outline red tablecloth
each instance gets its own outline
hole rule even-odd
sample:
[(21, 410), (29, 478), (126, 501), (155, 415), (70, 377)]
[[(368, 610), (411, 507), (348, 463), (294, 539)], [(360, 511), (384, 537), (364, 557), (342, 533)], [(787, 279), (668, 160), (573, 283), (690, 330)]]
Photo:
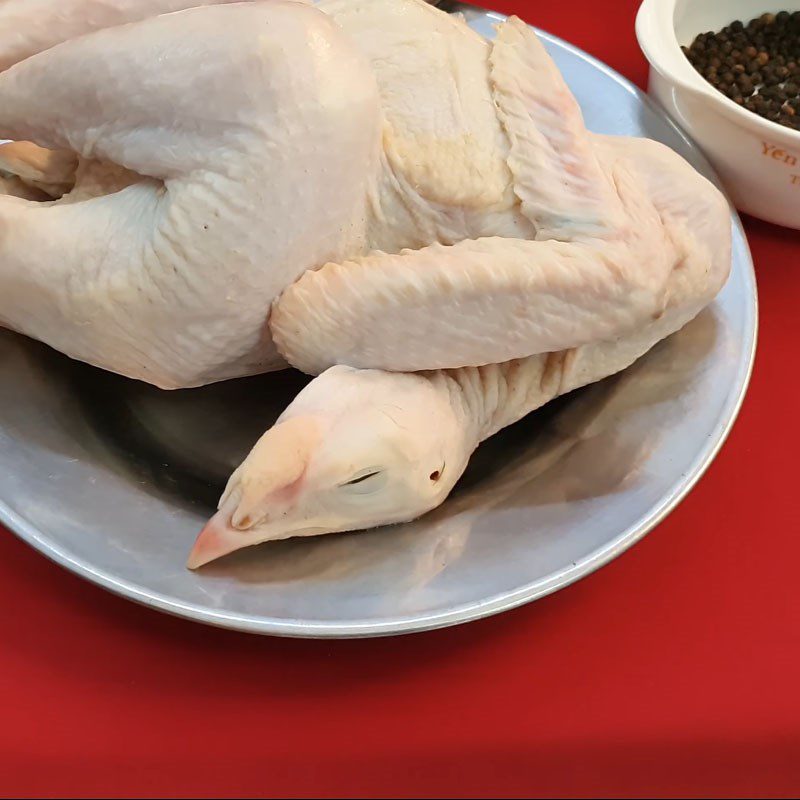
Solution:
[[(5, 532), (0, 537), (0, 794), (7, 796), (288, 796), (444, 796), (609, 796), (795, 796), (800, 789), (800, 572), (798, 370), (800, 279), (800, 234), (746, 220), (759, 278), (762, 320), (758, 360), (748, 399), (731, 437), (707, 475), (668, 520), (620, 559), (575, 586), (522, 609), (464, 627), (390, 640), (323, 642), (279, 640), (234, 634), (168, 618), (116, 598), (60, 570)], [(567, 38), (643, 85), (647, 71), (632, 33), (636, 0), (614, 3), (495, 0), (495, 5)]]

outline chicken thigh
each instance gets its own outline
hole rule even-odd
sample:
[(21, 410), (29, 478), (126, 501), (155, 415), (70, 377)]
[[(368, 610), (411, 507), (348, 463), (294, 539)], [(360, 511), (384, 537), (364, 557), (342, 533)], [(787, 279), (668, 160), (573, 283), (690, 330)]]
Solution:
[(304, 3), (275, 1), (194, 8), (89, 33), (28, 58), (0, 74), (0, 136), (70, 152), (91, 163), (90, 177), (104, 166), (111, 180), (94, 184), (94, 193), (79, 182), (77, 199), (70, 194), (47, 204), (0, 196), (0, 324), (42, 340), (73, 357), (166, 388), (186, 387), (263, 371), (281, 364), (266, 327), (270, 303), (306, 269), (365, 251), (367, 189), (377, 164), (379, 123), (377, 87), (369, 66), (330, 18)]

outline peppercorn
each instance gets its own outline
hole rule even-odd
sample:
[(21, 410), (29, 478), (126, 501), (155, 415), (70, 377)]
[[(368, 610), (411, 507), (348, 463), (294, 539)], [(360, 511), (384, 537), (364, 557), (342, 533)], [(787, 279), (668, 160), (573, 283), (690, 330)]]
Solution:
[(751, 95), (745, 98), (745, 107), (749, 110), (755, 113), (759, 113), (763, 105), (763, 100), (757, 95)]
[(688, 46), (682, 46), (682, 51), (694, 68), (715, 88), (734, 102), (751, 112), (796, 130), (800, 130), (800, 11), (765, 13), (748, 21), (735, 20), (717, 32), (705, 31), (698, 34)]

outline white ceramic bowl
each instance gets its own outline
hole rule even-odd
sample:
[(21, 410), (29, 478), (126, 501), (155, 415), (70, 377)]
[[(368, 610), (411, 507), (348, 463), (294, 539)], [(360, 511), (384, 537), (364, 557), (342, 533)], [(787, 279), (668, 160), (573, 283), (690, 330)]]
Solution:
[(800, 0), (781, 0), (778, 7), (769, 4), (768, 0), (644, 0), (637, 15), (636, 32), (639, 44), (650, 64), (649, 91), (700, 146), (723, 180), (735, 205), (741, 210), (768, 221), (800, 230), (800, 133), (765, 119), (739, 106), (715, 89), (698, 74), (680, 50), (681, 45), (689, 45), (698, 33), (719, 30), (737, 18), (745, 22), (766, 12), (800, 11)]

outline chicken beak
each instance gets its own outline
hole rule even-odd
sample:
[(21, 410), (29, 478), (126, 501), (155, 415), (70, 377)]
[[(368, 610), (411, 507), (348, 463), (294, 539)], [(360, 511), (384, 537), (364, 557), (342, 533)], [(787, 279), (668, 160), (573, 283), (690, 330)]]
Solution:
[(231, 526), (229, 513), (224, 509), (217, 512), (204, 527), (197, 539), (187, 560), (187, 567), (193, 570), (244, 547), (251, 543), (241, 530), (237, 530)]

